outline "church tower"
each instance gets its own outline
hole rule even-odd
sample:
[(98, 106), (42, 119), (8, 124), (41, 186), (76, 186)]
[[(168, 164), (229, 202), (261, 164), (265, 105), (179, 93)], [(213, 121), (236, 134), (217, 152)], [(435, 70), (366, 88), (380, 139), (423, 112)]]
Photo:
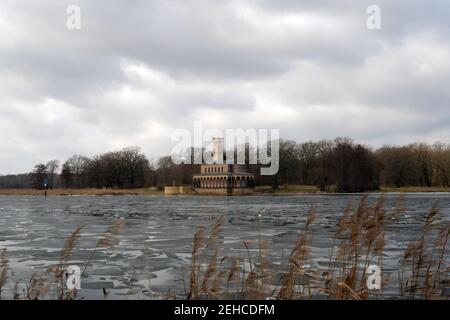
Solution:
[(193, 175), (193, 187), (196, 192), (200, 194), (223, 195), (245, 195), (253, 193), (255, 184), (254, 181), (254, 175), (247, 170), (247, 166), (245, 165), (232, 164), (224, 163), (224, 138), (213, 138), (213, 150), (212, 164), (201, 164), (200, 173)]

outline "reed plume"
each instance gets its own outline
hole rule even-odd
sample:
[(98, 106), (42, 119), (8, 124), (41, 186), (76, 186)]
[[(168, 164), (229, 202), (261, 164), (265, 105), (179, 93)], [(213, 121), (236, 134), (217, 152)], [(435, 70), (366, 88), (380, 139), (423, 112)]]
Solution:
[(296, 293), (295, 289), (296, 283), (296, 279), (300, 276), (307, 276), (306, 270), (304, 266), (308, 258), (309, 250), (308, 246), (311, 240), (311, 235), (309, 229), (311, 224), (313, 223), (317, 216), (314, 205), (311, 205), (306, 220), (303, 232), (298, 235), (296, 243), (289, 257), (288, 270), (284, 276), (283, 283), (277, 297), (280, 299), (293, 299)]
[(198, 227), (194, 235), (192, 247), (191, 258), (191, 266), (190, 279), (189, 283), (190, 289), (188, 294), (187, 299), (198, 299), (199, 295), (198, 280), (199, 277), (200, 267), (197, 263), (198, 255), (199, 252), (204, 245), (205, 241), (205, 227)]
[(6, 257), (6, 249), (3, 249), (0, 254), (0, 301), (2, 298), (2, 289), (6, 282), (8, 277), (7, 278), (8, 266), (8, 262), (9, 262)]

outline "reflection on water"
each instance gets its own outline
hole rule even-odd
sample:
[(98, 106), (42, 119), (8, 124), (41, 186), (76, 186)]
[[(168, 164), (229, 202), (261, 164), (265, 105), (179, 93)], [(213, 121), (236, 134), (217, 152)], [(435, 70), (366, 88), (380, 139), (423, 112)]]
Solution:
[[(125, 224), (120, 243), (112, 250), (101, 250), (95, 255), (86, 277), (82, 279), (82, 288), (80, 295), (87, 298), (103, 298), (102, 288), (107, 289), (109, 299), (150, 298), (154, 293), (165, 294), (169, 290), (180, 295), (184, 294), (183, 286), (179, 280), (190, 261), (191, 243), (196, 226), (210, 226), (215, 218), (224, 214), (226, 221), (223, 230), (224, 255), (236, 255), (244, 251), (243, 240), (256, 240), (258, 236), (257, 220), (262, 238), (270, 241), (270, 258), (274, 265), (284, 268), (287, 257), (304, 222), (309, 206), (315, 204), (318, 217), (313, 226), (312, 252), (314, 268), (327, 264), (331, 241), (337, 219), (349, 202), (358, 203), (360, 195), (294, 195), (288, 196), (212, 197), (192, 196), (75, 196), (59, 197), (15, 196), (0, 196), (0, 249), (6, 248), (11, 267), (14, 272), (14, 280), (26, 281), (34, 271), (45, 268), (59, 261), (59, 252), (67, 238), (76, 227), (84, 225), (83, 233), (70, 263), (83, 265), (88, 259), (101, 233), (118, 218), (125, 218)], [(437, 200), (441, 211), (439, 223), (450, 223), (450, 194), (408, 194), (405, 198), (406, 210), (398, 223), (388, 228), (384, 272), (395, 272), (397, 263), (407, 244), (420, 229), (426, 213)], [(386, 194), (386, 209), (392, 209), (399, 195), (395, 194)], [(369, 195), (369, 201), (375, 201), (378, 195)]]

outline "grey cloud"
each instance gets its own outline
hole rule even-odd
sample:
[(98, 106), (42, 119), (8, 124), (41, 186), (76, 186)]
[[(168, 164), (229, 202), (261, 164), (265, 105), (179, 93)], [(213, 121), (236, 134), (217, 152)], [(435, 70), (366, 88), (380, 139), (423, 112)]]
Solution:
[[(287, 0), (213, 1), (202, 0), (134, 1), (42, 0), (36, 1), (2, 0), (0, 6), (0, 26), (6, 34), (0, 32), (0, 149), (6, 151), (0, 155), (0, 174), (30, 170), (35, 162), (57, 157), (63, 159), (74, 153), (92, 154), (128, 144), (140, 144), (149, 155), (170, 151), (170, 128), (184, 126), (190, 128), (193, 121), (215, 118), (215, 125), (224, 125), (281, 127), (285, 137), (301, 140), (329, 138), (346, 134), (377, 145), (394, 141), (401, 143), (421, 137), (427, 139), (444, 138), (450, 127), (449, 94), (445, 88), (450, 79), (450, 66), (443, 57), (450, 55), (450, 6), (448, 1), (376, 0), (382, 11), (382, 30), (374, 33), (366, 29), (366, 7), (374, 1)], [(66, 6), (77, 3), (82, 9), (82, 30), (72, 32), (66, 29)], [(130, 76), (125, 68), (130, 65), (141, 66), (150, 72), (149, 79), (139, 75)]]

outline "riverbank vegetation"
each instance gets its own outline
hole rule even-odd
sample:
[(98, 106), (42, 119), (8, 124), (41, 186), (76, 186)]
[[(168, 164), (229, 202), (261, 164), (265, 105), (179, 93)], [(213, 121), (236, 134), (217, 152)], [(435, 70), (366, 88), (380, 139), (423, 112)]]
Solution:
[[(86, 196), (104, 196), (111, 195), (115, 196), (122, 195), (163, 195), (164, 192), (155, 188), (147, 188), (125, 189), (110, 189), (104, 188), (102, 189), (90, 188), (70, 189), (60, 188), (54, 188), (56, 189), (46, 190), (47, 196), (71, 196), (75, 195)], [(0, 189), (0, 195), (17, 196), (42, 196), (44, 193), (44, 191), (39, 189)]]
[[(284, 140), (280, 142), (279, 160), (279, 172), (273, 176), (260, 176), (261, 165), (248, 165), (250, 171), (254, 173), (256, 186), (269, 186), (274, 190), (283, 188), (285, 192), (292, 193), (294, 189), (305, 189), (298, 186), (308, 186), (307, 192), (313, 192), (313, 188), (322, 192), (363, 192), (377, 190), (390, 191), (411, 190), (447, 190), (450, 186), (450, 148), (449, 144), (437, 143), (431, 145), (419, 143), (402, 146), (385, 146), (377, 150), (357, 143), (347, 138), (340, 139), (301, 143)], [(59, 160), (52, 160), (47, 163), (37, 164), (32, 172), (25, 174), (4, 176), (0, 176), (0, 189), (43, 189), (46, 180), (48, 189), (132, 189), (155, 187), (160, 189), (166, 185), (191, 185), (192, 174), (200, 172), (199, 165), (181, 164), (176, 166), (168, 155), (157, 160), (150, 160), (137, 148), (132, 147), (117, 151), (109, 152), (91, 157), (76, 155), (71, 157), (61, 164)], [(253, 147), (247, 145), (247, 150)]]
[[(390, 211), (386, 211), (383, 195), (375, 203), (369, 204), (365, 195), (356, 207), (349, 204), (334, 227), (334, 235), (328, 257), (316, 257), (311, 254), (311, 240), (315, 235), (312, 230), (317, 214), (314, 206), (311, 207), (295, 243), (291, 244), (291, 252), (283, 264), (285, 268), (280, 272), (279, 268), (272, 263), (270, 257), (270, 240), (262, 234), (257, 221), (258, 237), (244, 242), (244, 253), (236, 256), (221, 255), (221, 229), (224, 223), (223, 219), (219, 218), (210, 229), (209, 236), (204, 227), (199, 227), (194, 236), (189, 278), (186, 279), (186, 299), (289, 299), (311, 299), (356, 300), (395, 298), (400, 299), (448, 299), (448, 289), (450, 285), (448, 275), (450, 268), (447, 248), (450, 232), (449, 223), (435, 224), (440, 212), (436, 204), (424, 215), (424, 222), (416, 238), (405, 244), (396, 269), (389, 271), (384, 266), (389, 256), (385, 254), (385, 246), (389, 245), (388, 232), (395, 232), (389, 227), (398, 222), (404, 212), (403, 199), (399, 199), (396, 206)], [(382, 271), (378, 289), (369, 288), (368, 284), (370, 265), (376, 265)], [(396, 292), (386, 293), (385, 289), (389, 286), (396, 288)], [(323, 261), (319, 266), (314, 267), (313, 259)]]
[[(73, 189), (57, 188), (46, 190), (46, 196), (101, 196), (140, 195), (164, 195), (164, 189), (157, 187), (150, 187), (146, 188), (123, 189), (111, 188), (104, 188), (100, 189), (94, 188), (85, 188)], [(335, 187), (331, 186), (326, 192), (322, 192), (316, 185), (282, 185), (277, 188), (269, 185), (260, 185), (255, 187), (254, 195), (258, 196), (308, 194), (332, 194), (337, 193)], [(450, 188), (438, 187), (380, 187), (380, 189), (372, 191), (374, 193), (423, 193), (450, 192)], [(13, 196), (42, 196), (45, 191), (39, 189), (0, 189), (0, 195)], [(189, 190), (190, 186), (186, 184), (183, 195), (197, 195), (194, 190)]]

